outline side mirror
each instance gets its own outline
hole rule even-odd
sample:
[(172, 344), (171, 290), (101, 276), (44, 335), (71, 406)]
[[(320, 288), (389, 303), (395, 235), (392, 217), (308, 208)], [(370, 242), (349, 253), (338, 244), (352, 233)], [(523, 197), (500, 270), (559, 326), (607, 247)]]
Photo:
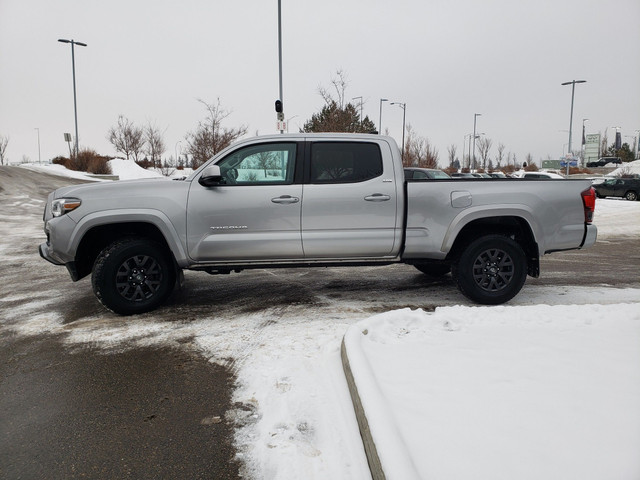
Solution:
[(206, 187), (214, 186), (219, 185), (222, 179), (220, 168), (218, 165), (212, 165), (205, 168), (203, 172), (198, 181), (198, 183)]

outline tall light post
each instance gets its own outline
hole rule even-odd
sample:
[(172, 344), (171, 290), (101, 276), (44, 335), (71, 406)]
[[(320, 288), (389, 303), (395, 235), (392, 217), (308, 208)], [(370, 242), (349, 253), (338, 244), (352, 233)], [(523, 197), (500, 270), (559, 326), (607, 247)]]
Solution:
[(623, 127), (617, 126), (612, 126), (611, 128), (615, 129), (614, 149), (614, 155), (617, 154), (617, 151), (620, 147), (621, 149), (621, 142), (622, 141), (618, 142), (619, 134), (619, 130)]
[[(572, 146), (572, 129), (573, 109), (574, 105), (575, 85), (578, 83), (586, 83), (586, 80), (573, 80), (569, 82), (565, 82), (561, 84), (563, 86), (568, 85), (572, 85), (571, 109), (570, 116), (569, 140), (568, 145), (568, 155), (573, 155)], [(570, 162), (567, 161), (566, 174), (569, 175)]]
[(385, 98), (381, 98), (380, 101), (380, 105), (379, 124), (379, 135), (382, 135), (382, 106), (383, 102), (387, 102), (389, 100)]
[(634, 159), (636, 159), (640, 158), (640, 130), (635, 130), (635, 139), (636, 137), (635, 144), (635, 152)]
[(40, 129), (36, 127), (37, 128), (33, 128), (37, 131), (38, 147), (38, 162), (40, 165), (41, 161), (41, 157), (40, 138)]
[(584, 165), (585, 149), (586, 137), (585, 122), (589, 121), (590, 120), (586, 118), (582, 120), (582, 129), (581, 150), (581, 163), (583, 167)]
[(403, 117), (402, 138), (402, 146), (401, 157), (404, 163), (405, 141), (405, 132), (406, 110), (406, 103), (398, 102), (391, 102), (390, 105), (396, 105), (403, 109)]
[[(465, 156), (464, 154), (467, 147), (467, 138), (469, 138), (469, 147), (468, 149), (469, 153), (469, 157), (470, 159), (471, 143), (471, 138), (473, 134), (469, 133), (464, 136), (463, 143), (462, 156), (462, 160), (461, 169), (464, 168), (465, 164)], [(470, 161), (469, 159), (469, 163), (470, 165)]]
[(279, 98), (276, 102), (276, 107), (277, 117), (280, 133), (283, 134), (284, 132), (284, 119), (285, 121), (283, 106), (283, 92), (282, 69), (282, 33), (281, 10), (281, 0), (278, 0), (278, 47), (279, 69)]
[(474, 123), (473, 142), (473, 166), (475, 169), (476, 165), (475, 153), (476, 141), (476, 127), (477, 117), (483, 115), (479, 113), (475, 113), (474, 116)]
[(176, 142), (174, 149), (176, 165), (177, 167), (179, 164), (178, 149), (178, 145), (182, 144), (181, 143), (181, 140), (180, 140)]
[(74, 99), (74, 107), (75, 129), (75, 155), (78, 156), (78, 132), (77, 109), (76, 84), (75, 73), (75, 61), (74, 46), (77, 45), (86, 47), (87, 44), (79, 42), (73, 40), (61, 39), (57, 40), (62, 43), (67, 43), (71, 44), (72, 60), (73, 89)]

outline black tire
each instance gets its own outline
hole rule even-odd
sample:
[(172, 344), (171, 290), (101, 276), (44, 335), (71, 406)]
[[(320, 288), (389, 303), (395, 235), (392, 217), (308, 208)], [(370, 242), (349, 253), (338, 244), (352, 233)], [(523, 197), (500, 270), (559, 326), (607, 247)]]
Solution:
[(634, 191), (629, 191), (625, 193), (625, 198), (630, 201), (634, 201), (638, 200), (638, 194)]
[(513, 298), (521, 289), (525, 282), (527, 274), (527, 261), (525, 253), (519, 244), (508, 236), (493, 234), (481, 237), (471, 242), (453, 265), (452, 274), (461, 292), (472, 301), (483, 304), (494, 305), (506, 302)]
[(168, 252), (158, 244), (146, 239), (127, 238), (115, 242), (106, 247), (98, 256), (94, 264), (92, 279), (92, 284), (94, 292), (99, 301), (106, 307), (117, 314), (128, 315), (143, 313), (153, 310), (163, 303), (173, 290), (176, 278), (176, 271)]
[(451, 271), (451, 266), (447, 264), (440, 264), (436, 263), (430, 264), (419, 264), (413, 265), (415, 268), (426, 275), (433, 277), (441, 277), (445, 275)]

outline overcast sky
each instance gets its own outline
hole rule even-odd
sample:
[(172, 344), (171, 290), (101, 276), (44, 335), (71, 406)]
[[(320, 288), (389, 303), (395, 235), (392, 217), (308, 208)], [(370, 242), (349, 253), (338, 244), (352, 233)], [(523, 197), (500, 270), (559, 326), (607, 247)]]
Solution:
[[(378, 125), (380, 98), (406, 103), (406, 122), (439, 150), (441, 166), (447, 164), (447, 148), (454, 143), (461, 157), (464, 137), (473, 131), (474, 113), (480, 113), (476, 130), (493, 140), (492, 158), (500, 142), (522, 162), (529, 152), (535, 160), (560, 157), (567, 149), (572, 86), (560, 86), (568, 80), (587, 80), (575, 88), (573, 150), (580, 147), (582, 119), (588, 118), (587, 133), (608, 133), (611, 142), (617, 125), (628, 143), (640, 128), (640, 0), (322, 0), (282, 0), (284, 110), (293, 132), (324, 105), (317, 87), (329, 87), (336, 70), (343, 69), (349, 80), (346, 98), (364, 97), (364, 112)], [(38, 129), (43, 161), (69, 152), (62, 133), (74, 131), (71, 47), (56, 40), (64, 37), (89, 44), (76, 47), (76, 75), (80, 147), (90, 147), (107, 156), (116, 154), (105, 137), (121, 114), (140, 125), (155, 123), (163, 130), (168, 156), (185, 147), (184, 137), (207, 113), (197, 99), (213, 102), (219, 97), (223, 106), (231, 112), (224, 126), (248, 125), (249, 135), (277, 133), (274, 105), (278, 92), (277, 0), (216, 1), (208, 0), (110, 0), (0, 0), (0, 135), (9, 136), (8, 157), (14, 163), (26, 156), (38, 162)], [(381, 123), (400, 144), (402, 137), (402, 109), (384, 103)]]

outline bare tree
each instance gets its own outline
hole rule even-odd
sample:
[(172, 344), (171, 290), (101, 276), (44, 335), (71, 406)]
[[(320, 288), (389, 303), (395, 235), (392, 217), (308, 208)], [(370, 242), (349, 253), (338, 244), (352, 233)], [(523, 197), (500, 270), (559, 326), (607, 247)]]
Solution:
[(165, 162), (160, 162), (160, 173), (164, 176), (170, 177), (174, 174), (176, 170), (175, 165), (175, 160), (172, 155), (169, 159), (164, 161)]
[(424, 168), (437, 168), (438, 162), (438, 151), (430, 143), (426, 138), (418, 136), (413, 129), (408, 123), (405, 147), (403, 154), (403, 165)]
[(337, 99), (334, 99), (325, 87), (321, 86), (318, 87), (318, 92), (327, 104), (334, 102), (336, 103), (339, 109), (343, 109), (345, 105), (345, 93), (348, 83), (346, 73), (342, 69), (336, 70), (336, 77), (331, 78), (331, 83), (336, 91)]
[(135, 126), (132, 122), (122, 115), (119, 114), (117, 126), (110, 128), (107, 138), (117, 151), (124, 154), (128, 160), (132, 156), (136, 162), (144, 149), (143, 129)]
[(246, 134), (248, 129), (244, 125), (234, 129), (230, 129), (221, 127), (222, 121), (229, 116), (231, 112), (224, 110), (221, 106), (219, 97), (214, 105), (199, 99), (197, 100), (204, 105), (207, 111), (207, 115), (205, 119), (199, 122), (195, 132), (190, 132), (186, 135), (187, 147), (187, 151), (192, 157), (192, 167), (197, 168), (221, 150), (225, 148), (238, 138)]
[(448, 153), (449, 165), (450, 167), (454, 167), (456, 162), (456, 155), (457, 147), (455, 144), (451, 144), (447, 149)]
[(6, 149), (9, 141), (9, 137), (7, 136), (0, 135), (0, 165), (4, 165), (6, 160), (8, 164), (8, 161), (6, 155)]
[(148, 156), (154, 167), (162, 167), (161, 155), (166, 151), (166, 145), (163, 138), (163, 134), (156, 125), (149, 122), (144, 130), (145, 152)]
[(497, 149), (498, 149), (498, 153), (496, 159), (497, 164), (497, 168), (500, 169), (502, 165), (502, 162), (504, 158), (504, 153), (505, 145), (501, 143), (499, 143)]
[(483, 169), (486, 169), (487, 164), (487, 160), (489, 156), (489, 152), (491, 148), (492, 144), (492, 140), (486, 137), (482, 137), (478, 142), (478, 146), (479, 154), (482, 160)]

